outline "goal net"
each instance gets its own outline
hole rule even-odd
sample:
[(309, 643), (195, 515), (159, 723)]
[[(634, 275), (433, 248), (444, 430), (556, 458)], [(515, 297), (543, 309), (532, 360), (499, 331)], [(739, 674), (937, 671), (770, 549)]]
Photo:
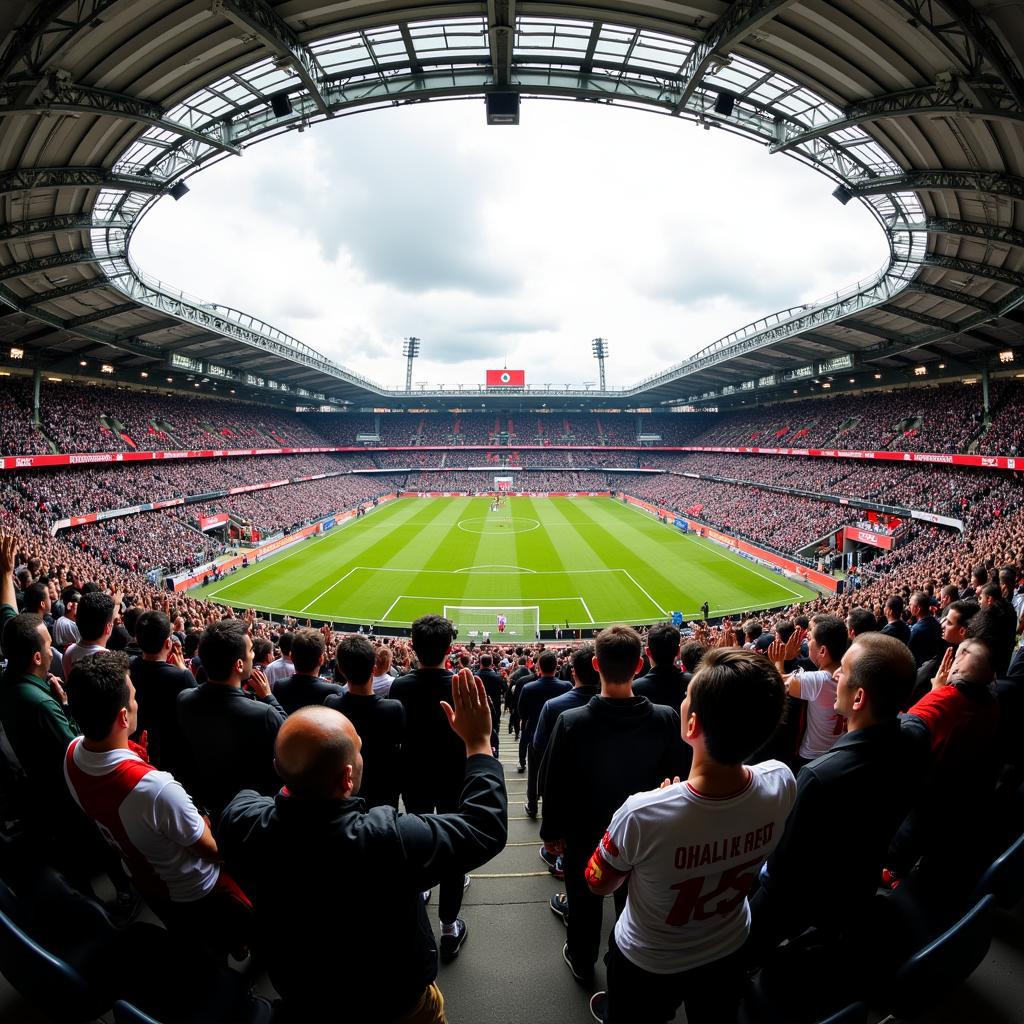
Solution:
[(461, 640), (475, 639), (479, 641), (486, 632), (495, 643), (507, 638), (534, 640), (540, 629), (539, 606), (518, 606), (496, 605), (485, 606), (463, 605), (445, 605), (443, 614), (455, 624)]

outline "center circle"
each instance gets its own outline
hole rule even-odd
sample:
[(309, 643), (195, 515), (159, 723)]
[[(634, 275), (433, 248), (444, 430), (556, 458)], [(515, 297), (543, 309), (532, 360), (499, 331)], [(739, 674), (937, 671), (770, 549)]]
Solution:
[(529, 532), (537, 529), (541, 526), (538, 520), (525, 517), (513, 517), (498, 521), (483, 517), (460, 520), (457, 525), (460, 530), (468, 533), (487, 536), (498, 536)]

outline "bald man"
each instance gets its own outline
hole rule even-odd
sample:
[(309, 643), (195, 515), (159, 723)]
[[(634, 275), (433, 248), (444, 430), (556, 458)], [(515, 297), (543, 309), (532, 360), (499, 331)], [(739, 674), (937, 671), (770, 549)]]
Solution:
[[(463, 670), (452, 681), (452, 704), (440, 702), (450, 726), (467, 750), (464, 783), (457, 810), (446, 814), (401, 814), (386, 804), (368, 810), (358, 795), (362, 774), (361, 740), (349, 719), (327, 707), (305, 707), (288, 718), (278, 733), (273, 764), (285, 787), (273, 799), (245, 789), (223, 811), (216, 838), (225, 861), (253, 900), (261, 946), (272, 982), (284, 1000), (291, 1019), (315, 1022), (366, 1020), (412, 1024), (443, 1024), (444, 1001), (437, 986), (438, 952), (421, 893), (454, 872), (460, 875), (497, 855), (507, 840), (507, 798), (501, 765), (491, 754), (491, 713), (485, 690), (469, 670)], [(338, 941), (324, 942), (324, 932)]]

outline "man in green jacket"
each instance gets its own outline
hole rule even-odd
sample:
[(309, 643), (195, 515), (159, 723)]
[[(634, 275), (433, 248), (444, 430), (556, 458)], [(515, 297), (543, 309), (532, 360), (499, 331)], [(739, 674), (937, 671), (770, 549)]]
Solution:
[(50, 636), (40, 615), (17, 613), (13, 573), (16, 551), (16, 539), (0, 533), (0, 645), (8, 662), (0, 682), (0, 722), (27, 778), (25, 805), (22, 809), (31, 838), (39, 848), (39, 855), (59, 867), (82, 891), (90, 892), (92, 872), (105, 869), (118, 892), (116, 913), (130, 914), (136, 903), (121, 865), (72, 799), (64, 774), (64, 757), (69, 744), (81, 731), (67, 707), (67, 696), (58, 679), (49, 673), (52, 657)]

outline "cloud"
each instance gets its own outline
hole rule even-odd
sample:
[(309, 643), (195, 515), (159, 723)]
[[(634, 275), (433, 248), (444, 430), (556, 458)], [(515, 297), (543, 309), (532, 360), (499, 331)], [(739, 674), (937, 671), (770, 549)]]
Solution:
[(626, 387), (736, 329), (781, 308), (817, 299), (877, 270), (888, 252), (878, 225), (859, 204), (838, 205), (828, 181), (802, 165), (728, 133), (700, 131), (680, 121), (605, 106), (534, 101), (524, 103), (522, 124), (513, 129), (487, 128), (479, 100), (461, 103), (425, 104), (345, 118), (261, 144), (192, 178), (190, 195), (179, 204), (160, 201), (134, 234), (132, 253), (141, 267), (190, 293), (252, 313), (358, 372), (393, 387), (405, 381), (400, 339), (414, 334), (423, 340), (414, 376), (432, 383), (482, 383), (485, 369), (503, 365), (526, 368), (530, 382), (576, 383), (597, 378), (589, 342), (598, 335), (610, 341), (609, 384)]

